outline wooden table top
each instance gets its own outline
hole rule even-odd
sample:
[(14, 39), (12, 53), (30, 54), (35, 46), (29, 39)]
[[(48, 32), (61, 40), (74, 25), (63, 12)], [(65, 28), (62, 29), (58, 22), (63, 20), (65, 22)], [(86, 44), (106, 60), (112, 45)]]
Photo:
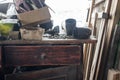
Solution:
[(79, 44), (83, 43), (81, 44), (86, 43), (96, 43), (97, 42), (96, 38), (91, 38), (89, 39), (49, 39), (35, 40), (8, 40), (0, 41), (0, 45), (18, 45), (16, 44), (23, 45), (27, 44), (25, 45), (30, 44), (30, 45), (32, 44), (35, 45), (44, 44), (48, 45), (46, 44), (54, 44), (52, 45), (56, 44), (60, 45), (58, 44)]

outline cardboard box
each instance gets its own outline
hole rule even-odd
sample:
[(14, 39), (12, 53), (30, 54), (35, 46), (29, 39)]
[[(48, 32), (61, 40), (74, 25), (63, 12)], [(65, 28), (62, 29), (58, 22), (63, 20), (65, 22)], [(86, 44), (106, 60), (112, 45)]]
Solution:
[(39, 22), (40, 24), (40, 22), (44, 23), (45, 20), (45, 22), (49, 20), (50, 20), (51, 16), (49, 12), (48, 7), (44, 7), (42, 8), (38, 8), (40, 9), (33, 10), (26, 12), (18, 14), (18, 18), (21, 22), (23, 26), (31, 24), (38, 23)]
[(44, 29), (40, 28), (34, 29), (28, 29), (22, 28), (20, 29), (21, 39), (24, 40), (42, 40), (42, 37), (44, 33)]

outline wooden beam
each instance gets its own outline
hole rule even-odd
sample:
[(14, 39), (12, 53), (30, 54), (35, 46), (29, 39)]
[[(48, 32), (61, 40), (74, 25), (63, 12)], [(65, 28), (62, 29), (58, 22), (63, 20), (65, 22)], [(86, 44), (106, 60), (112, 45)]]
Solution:
[(96, 13), (95, 16), (95, 18), (93, 26), (93, 30), (92, 35), (95, 36), (96, 36), (96, 25), (98, 17), (98, 13)]
[(92, 0), (92, 4), (91, 5), (89, 14), (88, 19), (88, 26), (91, 27), (91, 19), (94, 6), (95, 0)]
[(86, 69), (84, 80), (88, 80), (89, 78), (90, 73), (89, 75), (90, 72), (91, 64), (92, 64), (93, 54), (93, 46), (96, 46), (92, 44), (89, 44), (89, 49), (87, 62), (86, 66), (85, 70)]
[(86, 73), (87, 62), (88, 58), (88, 54), (90, 45), (88, 44), (84, 44), (84, 48), (83, 55), (84, 56), (83, 59), (84, 71), (84, 77)]
[(95, 4), (94, 3), (94, 7), (98, 7), (100, 5), (105, 2), (105, 0), (101, 0), (101, 1)]
[[(96, 45), (91, 44), (87, 44), (89, 45), (88, 49), (89, 47), (87, 54), (86, 52), (87, 56), (85, 70), (85, 75), (84, 80), (88, 80), (90, 73), (90, 69), (92, 64), (93, 56), (94, 49), (92, 48)], [(96, 36), (96, 26), (98, 15), (96, 12), (94, 21), (93, 26), (92, 36)]]

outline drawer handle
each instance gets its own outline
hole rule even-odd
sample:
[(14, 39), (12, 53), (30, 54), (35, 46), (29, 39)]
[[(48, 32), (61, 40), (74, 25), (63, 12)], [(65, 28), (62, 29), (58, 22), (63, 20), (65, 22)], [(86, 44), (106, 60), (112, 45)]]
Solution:
[(44, 53), (42, 53), (40, 57), (41, 60), (44, 60), (46, 58), (46, 54)]

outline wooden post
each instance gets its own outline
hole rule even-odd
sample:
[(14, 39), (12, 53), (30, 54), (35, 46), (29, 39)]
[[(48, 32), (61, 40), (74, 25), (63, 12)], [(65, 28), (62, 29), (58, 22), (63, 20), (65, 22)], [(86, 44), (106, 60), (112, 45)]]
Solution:
[(84, 76), (83, 74), (85, 80), (85, 75), (89, 73), (86, 73), (87, 71), (86, 72), (87, 68), (87, 62), (88, 64), (87, 60), (88, 62), (88, 57), (89, 55), (88, 54), (90, 46), (90, 44), (85, 44), (84, 47), (84, 53), (83, 51), (84, 55), (84, 61), (83, 59), (84, 65)]
[(0, 70), (2, 67), (2, 50), (0, 45)]
[(88, 19), (88, 26), (91, 27), (91, 20), (93, 9), (95, 1), (96, 0), (92, 0), (92, 2), (89, 14)]
[[(93, 57), (93, 53), (94, 49), (92, 48), (96, 45), (90, 44), (89, 43), (89, 47), (87, 48), (89, 48), (87, 54), (86, 64), (85, 69), (84, 80), (88, 80), (90, 74), (90, 70), (92, 63)], [(95, 15), (95, 19), (93, 25), (92, 37), (93, 36), (97, 35), (96, 34), (96, 24), (98, 16), (97, 12)]]
[(2, 69), (2, 49), (0, 45), (0, 80), (4, 79), (3, 78)]

